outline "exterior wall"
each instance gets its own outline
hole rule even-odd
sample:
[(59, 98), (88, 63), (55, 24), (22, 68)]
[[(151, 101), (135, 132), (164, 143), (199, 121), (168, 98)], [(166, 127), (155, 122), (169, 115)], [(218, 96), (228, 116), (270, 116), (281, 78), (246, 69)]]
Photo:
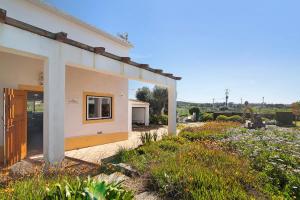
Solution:
[[(93, 71), (70, 67), (66, 67), (65, 117), (65, 138), (70, 138), (67, 149), (78, 148), (86, 146), (96, 145), (98, 143), (107, 143), (127, 139), (128, 133), (128, 105), (127, 101), (128, 97), (128, 80), (124, 78), (103, 74)], [(20, 85), (27, 85), (38, 86), (40, 73), (43, 72), (43, 61), (12, 54), (0, 52), (0, 118), (3, 119), (3, 88), (11, 88), (18, 89)], [(83, 107), (82, 103), (83, 99), (83, 92), (109, 93), (113, 95), (114, 102), (113, 107), (113, 121), (100, 123), (87, 124), (83, 124)], [(2, 160), (3, 152), (3, 120), (0, 120), (0, 161)], [(76, 141), (77, 136), (82, 142)], [(97, 132), (103, 132), (99, 136)], [(75, 144), (70, 145), (70, 141)], [(86, 138), (81, 137), (86, 136)]]
[(60, 162), (64, 156), (64, 133), (65, 89), (64, 85), (65, 81), (65, 65), (76, 66), (84, 69), (107, 74), (128, 79), (138, 80), (168, 87), (169, 95), (169, 105), (168, 109), (169, 115), (168, 122), (168, 128), (169, 134), (176, 134), (176, 80), (159, 74), (155, 73), (127, 64), (99, 55), (87, 51), (76, 47), (43, 37), (9, 25), (0, 23), (0, 51), (11, 52), (17, 54), (34, 58), (38, 58), (44, 60), (44, 97), (45, 101), (44, 108), (44, 156), (47, 162), (54, 163)]
[(11, 54), (5, 53), (0, 52), (0, 109), (0, 146), (3, 146), (3, 119), (3, 88), (11, 88), (18, 89), (19, 84), (32, 85), (39, 85), (39, 76), (41, 72), (43, 72), (43, 61), (28, 58)]
[[(122, 45), (122, 43), (116, 41), (96, 32), (97, 31), (90, 30), (94, 28), (92, 27), (89, 29), (83, 26), (74, 20), (69, 20), (70, 16), (61, 16), (48, 9), (37, 6), (41, 3), (33, 3), (27, 0), (0, 0), (0, 8), (7, 10), (7, 15), (14, 18), (22, 21), (36, 26), (52, 32), (64, 32), (68, 33), (68, 37), (77, 41), (94, 46), (105, 47), (108, 52), (121, 56), (127, 57), (129, 54), (130, 45)], [(33, 2), (36, 0), (32, 0)]]
[[(128, 96), (128, 80), (124, 78), (102, 74), (95, 72), (72, 67), (66, 67), (66, 93), (65, 116), (65, 137), (68, 138), (82, 136), (87, 136), (96, 135), (101, 132), (99, 135), (104, 135), (110, 133), (128, 133), (128, 106), (127, 102)], [(85, 92), (105, 93), (113, 95), (113, 120), (106, 122), (83, 124), (83, 106), (83, 93)]]

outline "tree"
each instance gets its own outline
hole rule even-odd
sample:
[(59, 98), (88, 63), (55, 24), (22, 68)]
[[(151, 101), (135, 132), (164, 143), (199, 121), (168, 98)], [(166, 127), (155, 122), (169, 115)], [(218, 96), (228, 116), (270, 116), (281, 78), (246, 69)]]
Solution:
[(147, 87), (141, 87), (143, 88), (139, 88), (136, 92), (136, 97), (138, 100), (150, 103), (152, 96), (150, 89)]
[(292, 111), (293, 113), (296, 117), (295, 119), (298, 119), (296, 118), (300, 116), (300, 102), (296, 102), (291, 104)]
[(163, 88), (158, 86), (155, 86), (152, 91), (147, 87), (143, 87), (138, 89), (136, 93), (136, 97), (138, 100), (148, 102), (150, 105), (150, 114), (153, 115), (162, 115), (167, 114), (168, 110), (168, 93), (167, 88)]
[(152, 104), (155, 109), (155, 113), (159, 115), (162, 115), (167, 114), (168, 100), (168, 92), (167, 88), (159, 87), (160, 86), (155, 86), (152, 92)]
[(200, 113), (200, 109), (197, 107), (192, 107), (189, 109), (189, 113), (192, 115), (194, 112), (196, 115), (196, 122), (199, 118)]

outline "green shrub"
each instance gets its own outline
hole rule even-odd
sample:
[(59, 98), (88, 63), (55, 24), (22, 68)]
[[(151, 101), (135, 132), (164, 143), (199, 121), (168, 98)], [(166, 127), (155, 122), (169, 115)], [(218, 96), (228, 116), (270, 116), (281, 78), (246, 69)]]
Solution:
[(150, 120), (149, 118), (150, 124), (155, 124), (155, 125), (159, 124), (159, 119), (158, 115), (150, 115)]
[(237, 122), (242, 122), (243, 120), (244, 119), (240, 116), (238, 115), (234, 115), (230, 117), (229, 118), (228, 120), (230, 121)]
[(159, 122), (163, 125), (167, 125), (168, 123), (168, 116), (166, 115), (163, 115), (159, 116)]
[(199, 119), (200, 113), (200, 109), (197, 107), (191, 107), (189, 110), (189, 114), (193, 115), (191, 114), (195, 113), (196, 115), (196, 121), (200, 120)]
[(213, 115), (213, 113), (203, 113), (202, 116), (201, 121), (205, 121), (203, 122), (209, 121), (213, 121), (214, 120)]
[(167, 125), (168, 123), (168, 116), (166, 115), (151, 115), (149, 121), (150, 119), (150, 123), (152, 124), (159, 125)]
[(229, 117), (228, 117), (224, 115), (220, 115), (215, 119), (218, 121), (229, 121)]

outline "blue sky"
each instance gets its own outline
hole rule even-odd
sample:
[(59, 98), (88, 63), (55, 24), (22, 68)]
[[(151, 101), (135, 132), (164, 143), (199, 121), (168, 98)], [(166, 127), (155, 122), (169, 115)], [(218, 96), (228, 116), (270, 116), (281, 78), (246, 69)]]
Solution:
[[(183, 1), (175, 0), (108, 0), (104, 1), (98, 0), (47, 0), (48, 3), (66, 12), (114, 35), (120, 32), (129, 32), (129, 39), (135, 46), (130, 55), (136, 61), (149, 64), (153, 67), (162, 69), (184, 78), (178, 82), (178, 100), (197, 102), (211, 102), (214, 97), (218, 103), (224, 100), (224, 93), (226, 88), (230, 89), (229, 101), (240, 102), (241, 97), (251, 102), (261, 102), (264, 96), (267, 103), (290, 103), (300, 99), (300, 1), (296, 0), (211, 0), (187, 0)], [(129, 91), (132, 97), (135, 89), (142, 85), (131, 81)]]

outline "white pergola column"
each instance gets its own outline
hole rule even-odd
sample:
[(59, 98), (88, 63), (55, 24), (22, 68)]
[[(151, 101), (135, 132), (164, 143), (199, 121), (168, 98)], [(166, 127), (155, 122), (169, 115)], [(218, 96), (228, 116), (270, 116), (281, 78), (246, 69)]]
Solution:
[(148, 126), (149, 126), (149, 105), (145, 107), (145, 125)]
[(168, 90), (168, 134), (171, 135), (175, 135), (177, 134), (176, 127), (177, 124), (176, 123), (177, 113), (176, 115), (177, 101), (176, 83), (176, 81), (173, 81), (171, 85), (169, 85)]
[(44, 125), (43, 144), (44, 158), (48, 163), (53, 164), (59, 163), (63, 160), (64, 156), (64, 127), (65, 93), (65, 64), (62, 60), (60, 51), (57, 51), (53, 57), (49, 57), (45, 62), (44, 71)]

